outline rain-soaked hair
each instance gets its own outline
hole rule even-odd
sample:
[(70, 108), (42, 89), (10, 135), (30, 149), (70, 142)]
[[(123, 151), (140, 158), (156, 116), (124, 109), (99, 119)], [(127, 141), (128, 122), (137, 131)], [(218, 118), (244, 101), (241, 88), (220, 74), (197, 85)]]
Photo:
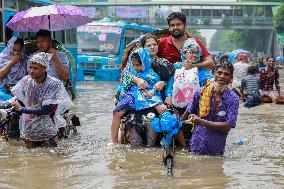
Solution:
[(157, 37), (151, 34), (147, 34), (145, 35), (140, 39), (140, 43), (141, 47), (143, 47), (144, 49), (147, 40), (150, 39), (154, 39), (158, 44)]
[(272, 58), (273, 58), (275, 62), (275, 57), (271, 55), (266, 58), (267, 63), (269, 59)]
[(142, 64), (142, 60), (141, 62), (140, 56), (138, 52), (134, 52), (133, 54), (132, 52), (131, 58), (131, 62), (133, 59), (138, 61), (140, 64), (141, 66)]
[(40, 29), (36, 34), (36, 38), (41, 37), (48, 37), (46, 38), (51, 39), (51, 32), (47, 30), (44, 30)]
[(228, 62), (224, 61), (225, 62), (221, 62), (217, 64), (216, 64), (213, 70), (213, 74), (214, 73), (220, 68), (223, 68), (229, 70), (232, 75), (234, 70), (234, 69), (233, 65)]
[(173, 19), (178, 19), (183, 22), (184, 25), (186, 22), (186, 17), (183, 13), (179, 12), (172, 12), (167, 18), (168, 25), (170, 25), (170, 21), (175, 20)]
[(252, 75), (254, 75), (256, 72), (256, 66), (249, 66), (247, 70), (247, 74)]
[(15, 42), (14, 41), (14, 45), (20, 45), (23, 50), (24, 46), (24, 42), (23, 38), (17, 38)]

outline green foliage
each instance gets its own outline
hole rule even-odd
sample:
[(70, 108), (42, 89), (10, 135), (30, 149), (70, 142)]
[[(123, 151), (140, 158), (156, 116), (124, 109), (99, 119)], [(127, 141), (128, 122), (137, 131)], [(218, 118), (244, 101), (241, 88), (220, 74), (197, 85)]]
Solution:
[[(270, 30), (229, 30), (225, 31), (223, 30), (219, 31), (219, 29), (212, 37), (209, 48), (210, 50), (231, 51), (234, 49), (241, 48), (248, 50), (254, 53), (259, 52), (265, 52), (270, 38)], [(276, 30), (284, 32), (284, 3), (278, 10), (277, 15), (273, 18)], [(254, 12), (259, 16), (264, 15), (264, 10), (262, 7), (258, 7)], [(223, 26), (230, 26), (230, 18), (226, 17), (223, 20)], [(248, 2), (268, 2), (268, 0), (239, 0), (243, 2), (247, 1)], [(248, 18), (249, 19), (244, 19), (244, 25), (250, 25), (252, 22), (252, 20)], [(283, 0), (269, 0), (271, 2), (283, 2)], [(245, 9), (244, 14), (251, 12), (249, 9)], [(262, 22), (264, 21), (259, 21)]]
[(219, 31), (214, 34), (211, 40), (209, 49), (211, 50), (230, 51), (240, 48), (248, 50), (254, 53), (260, 52), (264, 52), (269, 40), (270, 31), (266, 30), (257, 30), (259, 31), (251, 30), (238, 30), (236, 31), (232, 30), (228, 30), (226, 31)]
[(248, 17), (244, 18), (243, 22), (244, 20), (244, 25), (251, 25), (253, 20), (249, 17)]
[(223, 21), (223, 25), (226, 26), (231, 26), (232, 24), (232, 19), (231, 19), (228, 17), (224, 17)]
[(194, 29), (188, 29), (186, 32), (191, 34), (199, 38), (205, 46), (207, 45), (206, 40), (206, 38), (201, 36), (201, 34), (198, 30)]
[(190, 23), (192, 25), (197, 25), (197, 21), (198, 23), (197, 19), (191, 18)]
[(156, 23), (158, 24), (162, 24), (166, 23), (166, 22), (165, 18), (156, 18)]
[(277, 13), (273, 18), (274, 23), (275, 27), (275, 30), (278, 32), (284, 32), (284, 4), (282, 5), (281, 5), (277, 12)]
[(212, 36), (209, 46), (209, 49), (213, 51), (215, 50), (218, 51), (232, 51), (234, 48), (234, 43), (232, 43), (231, 39), (226, 36), (226, 33), (230, 32), (232, 30), (221, 30), (217, 32)]
[(204, 25), (210, 25), (211, 21), (211, 19), (207, 18), (205, 19), (202, 20), (202, 21)]

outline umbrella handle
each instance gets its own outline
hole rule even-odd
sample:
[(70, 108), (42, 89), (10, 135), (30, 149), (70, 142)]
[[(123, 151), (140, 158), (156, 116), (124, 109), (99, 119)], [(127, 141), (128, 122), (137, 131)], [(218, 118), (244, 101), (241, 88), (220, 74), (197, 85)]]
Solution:
[(49, 32), (50, 30), (50, 24), (51, 26), (50, 21), (50, 15), (48, 15), (49, 27)]

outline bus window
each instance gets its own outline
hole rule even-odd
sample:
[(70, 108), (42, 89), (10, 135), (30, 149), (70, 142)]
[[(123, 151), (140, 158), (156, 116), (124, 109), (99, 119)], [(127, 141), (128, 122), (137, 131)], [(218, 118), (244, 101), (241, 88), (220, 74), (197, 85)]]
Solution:
[(68, 29), (67, 31), (66, 29), (65, 36), (66, 37), (65, 40), (66, 40), (65, 43), (68, 44), (76, 44), (76, 29)]
[(29, 9), (31, 7), (33, 7), (33, 3), (29, 1), (24, 1), (20, 0), (19, 2), (18, 0), (18, 7), (19, 11), (23, 11)]
[(0, 42), (3, 42), (3, 26), (2, 28), (3, 24), (3, 18), (1, 10), (0, 12)]
[(119, 53), (120, 42), (121, 34), (121, 28), (117, 26), (100, 26), (84, 25), (86, 26), (81, 26), (77, 29), (78, 51), (81, 53), (92, 52), (97, 54), (116, 55)]
[(4, 3), (5, 8), (16, 9), (17, 7), (16, 0), (5, 0)]
[(65, 42), (64, 36), (64, 32), (62, 29), (61, 31), (57, 31), (53, 32), (53, 38), (57, 40), (62, 44), (66, 43)]
[(125, 31), (125, 46), (135, 39), (135, 33), (133, 29), (132, 30), (128, 29)]
[[(13, 36), (13, 30), (5, 26), (5, 43), (7, 43)], [(10, 16), (6, 23), (7, 24), (13, 17), (14, 16)]]

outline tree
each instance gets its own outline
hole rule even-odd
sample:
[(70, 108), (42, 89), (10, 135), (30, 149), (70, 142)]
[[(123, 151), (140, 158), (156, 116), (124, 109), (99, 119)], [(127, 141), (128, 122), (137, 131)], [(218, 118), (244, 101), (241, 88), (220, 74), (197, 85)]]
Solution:
[[(209, 49), (213, 50), (232, 51), (233, 49), (242, 48), (250, 51), (254, 53), (266, 51), (267, 45), (270, 38), (270, 31), (266, 30), (228, 30), (226, 31), (219, 31), (214, 34), (210, 43), (210, 45)], [(277, 13), (278, 16), (274, 19), (276, 30), (279, 29), (283, 32), (284, 32), (284, 5), (282, 5), (279, 9)], [(266, 2), (269, 0), (250, 0), (250, 2)], [(258, 11), (257, 9), (257, 14), (262, 14), (263, 9), (259, 9)], [(271, 0), (271, 2), (283, 2), (283, 0)], [(246, 21), (245, 25), (249, 25), (250, 21)]]
[(278, 10), (277, 9), (277, 13), (273, 18), (274, 23), (275, 27), (275, 30), (278, 32), (284, 32), (284, 3), (283, 6), (282, 4)]
[(187, 33), (188, 33), (192, 34), (200, 39), (205, 46), (207, 45), (206, 40), (206, 38), (201, 36), (201, 34), (198, 30), (194, 29), (188, 29)]

